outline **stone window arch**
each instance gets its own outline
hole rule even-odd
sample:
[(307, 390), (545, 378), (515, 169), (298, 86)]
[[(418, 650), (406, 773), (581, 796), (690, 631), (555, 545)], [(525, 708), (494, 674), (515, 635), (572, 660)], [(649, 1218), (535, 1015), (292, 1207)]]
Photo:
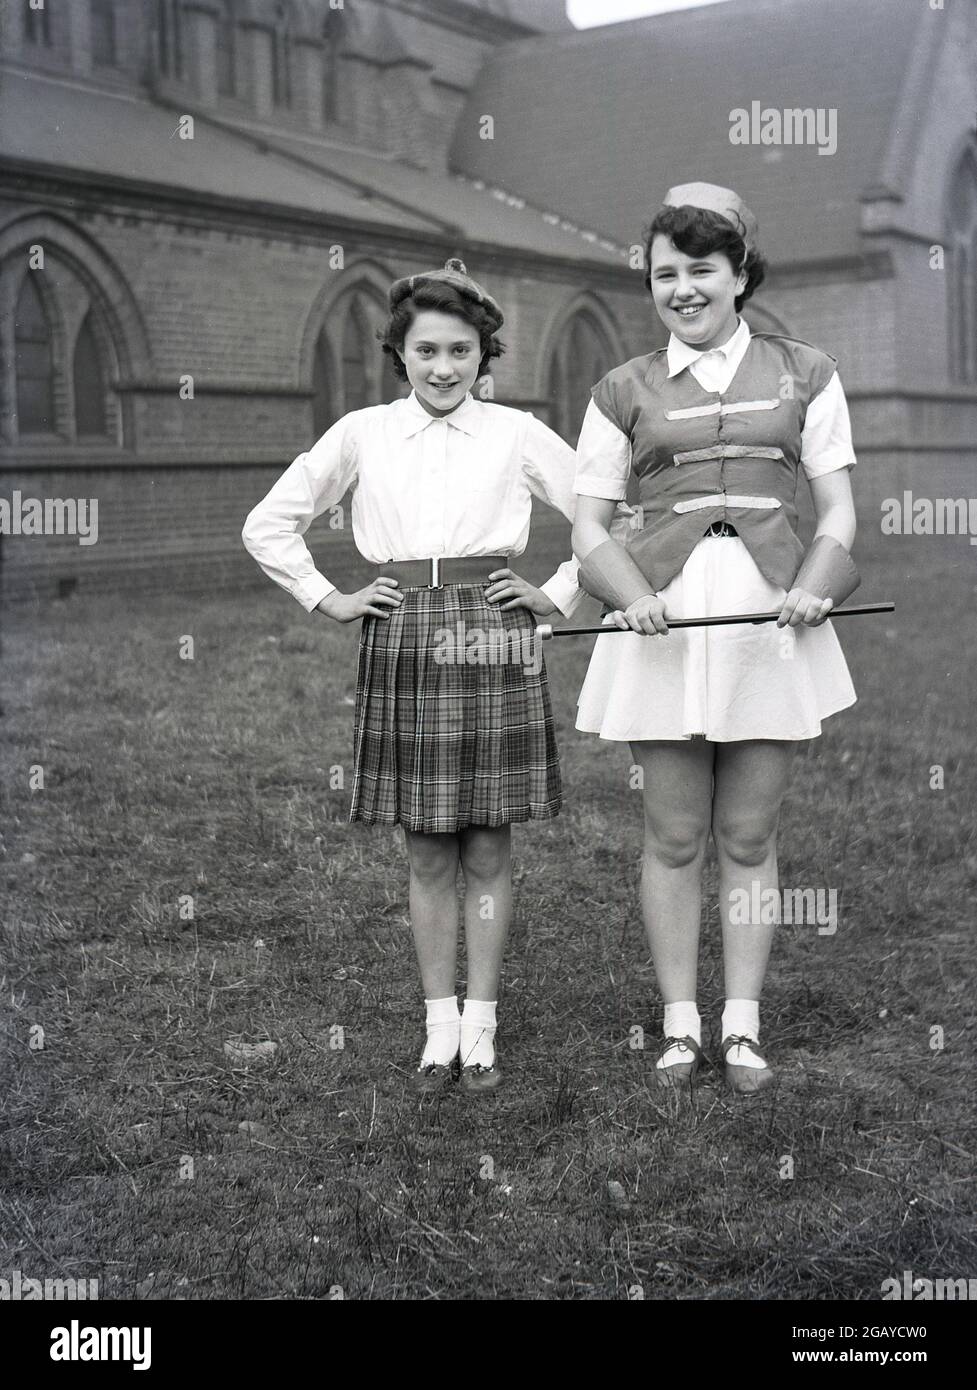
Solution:
[(75, 434), (77, 439), (109, 437), (109, 415), (107, 407), (107, 366), (103, 334), (96, 329), (94, 310), (89, 308), (76, 335), (72, 367)]
[(317, 438), (334, 422), (350, 411), (395, 400), (403, 394), (400, 384), (391, 371), (377, 337), (377, 331), (386, 323), (386, 306), (371, 284), (364, 281), (346, 291), (324, 316), (315, 340), (312, 364), (314, 426)]
[(24, 276), (17, 299), (14, 318), (14, 363), (17, 427), (19, 437), (56, 434), (57, 430), (55, 404), (55, 337), (51, 314), (36, 280), (37, 272), (28, 271)]
[(964, 153), (958, 164), (950, 188), (947, 212), (947, 278), (949, 321), (949, 354), (951, 377), (959, 383), (969, 385), (977, 384), (977, 146), (971, 145)]
[[(137, 304), (114, 263), (72, 224), (47, 214), (28, 214), (0, 230), (0, 449), (49, 445), (57, 437), (66, 445), (133, 446), (135, 424), (128, 384), (152, 375), (148, 338)], [(30, 269), (27, 252), (44, 251), (43, 268)]]
[(607, 331), (595, 313), (589, 307), (582, 307), (569, 314), (562, 326), (551, 351), (548, 375), (548, 390), (552, 411), (552, 427), (571, 444), (576, 442), (591, 395), (591, 387), (612, 367), (618, 364), (620, 357)]

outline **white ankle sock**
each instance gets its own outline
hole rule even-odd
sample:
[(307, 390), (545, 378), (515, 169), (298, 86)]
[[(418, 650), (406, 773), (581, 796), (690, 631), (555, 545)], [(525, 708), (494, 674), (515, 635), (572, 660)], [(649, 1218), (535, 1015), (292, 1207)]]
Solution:
[[(734, 1035), (747, 1036), (759, 1044), (759, 1004), (757, 1000), (741, 999), (726, 999), (721, 1025), (721, 1039)], [(729, 1050), (726, 1061), (732, 1064), (760, 1069), (767, 1065), (757, 1050), (739, 1044)]]
[(420, 1064), (421, 1068), (434, 1064), (449, 1065), (459, 1051), (460, 1017), (456, 995), (441, 999), (425, 999), (427, 1038)]
[(494, 1040), (497, 1024), (496, 1013), (497, 1001), (478, 1001), (466, 997), (461, 1018), (460, 1037), (460, 1058), (463, 1066), (472, 1066), (478, 1064), (486, 1068), (492, 1067), (495, 1060)]
[[(692, 1000), (665, 1004), (663, 1030), (664, 1038), (673, 1037), (678, 1038), (691, 1037), (697, 1044), (701, 1044), (701, 1022), (696, 1002)], [(656, 1062), (656, 1066), (661, 1069), (672, 1064), (690, 1062), (693, 1058), (687, 1049), (683, 1050), (673, 1047), (667, 1050)]]

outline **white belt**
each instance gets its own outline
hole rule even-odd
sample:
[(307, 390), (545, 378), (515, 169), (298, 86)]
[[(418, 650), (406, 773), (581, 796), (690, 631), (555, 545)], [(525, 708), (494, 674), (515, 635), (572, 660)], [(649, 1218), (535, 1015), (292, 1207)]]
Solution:
[(767, 510), (779, 508), (782, 504), (779, 499), (768, 497), (746, 496), (730, 494), (715, 494), (674, 504), (672, 510), (677, 513), (686, 513), (717, 506), (735, 507)]

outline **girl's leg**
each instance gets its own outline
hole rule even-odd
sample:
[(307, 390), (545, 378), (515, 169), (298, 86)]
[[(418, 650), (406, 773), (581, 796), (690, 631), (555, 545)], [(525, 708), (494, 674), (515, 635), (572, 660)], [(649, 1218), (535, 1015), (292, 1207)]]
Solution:
[(666, 1005), (696, 999), (702, 868), (711, 815), (714, 744), (699, 739), (685, 742), (632, 742), (632, 755), (643, 774), (644, 836), (641, 883), (642, 913), (657, 979)]
[(443, 999), (454, 995), (456, 983), (457, 947), (458, 930), (457, 875), (459, 860), (458, 836), (454, 834), (429, 834), (404, 830), (410, 869), (409, 898), (410, 917), (416, 953), (426, 999)]
[[(779, 894), (776, 840), (780, 809), (788, 784), (794, 744), (786, 741), (750, 741), (717, 745), (713, 829), (718, 854), (726, 997), (721, 1030), (724, 1039), (731, 1036), (759, 1039), (759, 1001), (776, 924), (762, 919), (780, 912), (753, 913), (753, 905), (770, 903), (763, 893), (770, 889)], [(735, 1090), (751, 1091), (772, 1077), (757, 1048), (737, 1044), (726, 1055), (728, 1073)], [(743, 922), (745, 904), (748, 920)]]
[(512, 912), (511, 847), (511, 826), (505, 825), (497, 828), (471, 827), (459, 833), (460, 855), (466, 886), (464, 914), (468, 970), (467, 981), (467, 997), (491, 1002), (497, 999), (502, 959)]
[[(468, 970), (466, 997), (460, 1030), (460, 1053), (462, 1066), (495, 1069), (496, 1006), (503, 954), (511, 918), (512, 902), (511, 862), (511, 829), (506, 825), (498, 828), (471, 827), (459, 834), (461, 861), (466, 883), (465, 908), (465, 927)], [(482, 1082), (498, 1082), (498, 1076), (482, 1076)]]

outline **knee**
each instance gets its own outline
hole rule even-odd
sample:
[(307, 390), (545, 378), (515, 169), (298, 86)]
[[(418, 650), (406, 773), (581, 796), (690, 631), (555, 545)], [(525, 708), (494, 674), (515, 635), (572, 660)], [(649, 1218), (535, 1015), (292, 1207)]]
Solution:
[(457, 875), (458, 861), (458, 844), (449, 836), (446, 843), (432, 837), (416, 837), (409, 846), (408, 853), (411, 876), (417, 882), (426, 886), (433, 886), (454, 882)]
[(461, 863), (466, 879), (487, 880), (494, 878), (505, 871), (508, 865), (508, 839), (500, 835), (474, 833), (470, 832), (461, 845)]
[(694, 863), (703, 853), (707, 829), (692, 821), (664, 823), (647, 823), (645, 833), (645, 854), (664, 867), (676, 869), (686, 867)]
[(739, 867), (756, 868), (761, 866), (774, 848), (777, 828), (756, 822), (716, 823), (713, 827), (713, 833), (718, 853)]

